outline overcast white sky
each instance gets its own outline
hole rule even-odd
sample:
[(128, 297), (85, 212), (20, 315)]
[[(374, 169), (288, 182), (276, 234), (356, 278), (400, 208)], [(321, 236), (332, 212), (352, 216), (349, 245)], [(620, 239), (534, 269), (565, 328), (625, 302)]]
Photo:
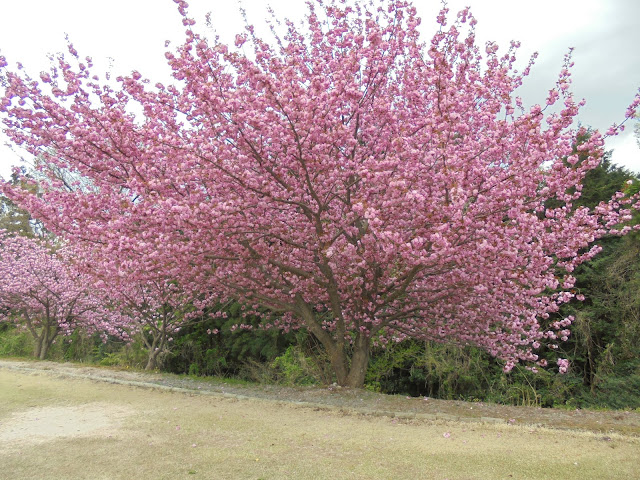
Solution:
[[(613, 123), (623, 120), (625, 111), (640, 86), (640, 0), (539, 0), (535, 1), (491, 0), (448, 0), (452, 13), (469, 4), (478, 21), (477, 34), (481, 41), (494, 40), (505, 49), (511, 39), (522, 41), (520, 61), (525, 64), (533, 50), (540, 54), (535, 68), (521, 92), (526, 104), (544, 103), (548, 90), (553, 86), (563, 58), (569, 47), (574, 47), (573, 91), (577, 97), (588, 100), (579, 117), (581, 123), (604, 131)], [(85, 0), (0, 0), (0, 52), (12, 65), (19, 60), (33, 76), (48, 68), (47, 54), (66, 50), (64, 36), (68, 34), (81, 56), (92, 56), (97, 73), (127, 74), (135, 68), (153, 81), (167, 81), (168, 73), (164, 57), (164, 41), (170, 39), (175, 46), (182, 41), (184, 28), (174, 2), (170, 0), (110, 0), (106, 2), (89, 2)], [(198, 23), (195, 28), (202, 33), (215, 34), (205, 24), (204, 17), (207, 12), (212, 12), (212, 25), (223, 40), (231, 44), (235, 35), (243, 30), (243, 22), (237, 8), (242, 4), (259, 34), (266, 37), (269, 33), (263, 28), (267, 4), (271, 5), (279, 16), (287, 16), (293, 20), (302, 19), (307, 9), (301, 0), (246, 0), (242, 1), (190, 0), (190, 13)], [(613, 161), (640, 174), (640, 150), (633, 135), (633, 124), (628, 124), (627, 130), (621, 135), (607, 142), (607, 148), (614, 150)], [(435, 17), (441, 5), (440, 0), (413, 0), (423, 21), (421, 27), (424, 40), (429, 40), (435, 29)], [(0, 145), (0, 174), (6, 178), (12, 164), (19, 164), (19, 155)], [(0, 143), (5, 143), (5, 137), (0, 137)]]

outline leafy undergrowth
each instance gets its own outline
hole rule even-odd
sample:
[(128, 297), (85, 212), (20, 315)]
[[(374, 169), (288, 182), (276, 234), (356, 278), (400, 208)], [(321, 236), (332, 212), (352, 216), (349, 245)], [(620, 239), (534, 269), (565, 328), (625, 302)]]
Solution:
[(486, 402), (468, 402), (382, 394), (365, 390), (351, 390), (333, 386), (323, 388), (315, 386), (301, 387), (289, 387), (278, 385), (255, 384), (227, 379), (193, 377), (163, 373), (127, 370), (68, 363), (40, 362), (17, 360), (0, 360), (0, 368), (26, 372), (36, 372), (58, 377), (82, 378), (111, 383), (117, 383), (142, 387), (241, 398), (258, 398), (275, 402), (283, 402), (323, 409), (340, 411), (351, 415), (383, 416), (415, 422), (425, 422), (437, 420), (538, 426), (557, 429), (583, 430), (604, 434), (614, 433), (640, 437), (640, 412), (636, 410), (600, 410), (578, 409), (574, 410), (500, 405)]

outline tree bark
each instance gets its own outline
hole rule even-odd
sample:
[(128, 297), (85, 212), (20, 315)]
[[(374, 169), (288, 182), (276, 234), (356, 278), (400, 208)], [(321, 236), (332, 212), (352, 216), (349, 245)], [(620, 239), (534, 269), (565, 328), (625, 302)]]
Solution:
[(43, 349), (42, 347), (43, 345), (43, 335), (39, 336), (35, 336), (34, 357), (38, 359), (41, 359), (41, 353)]
[(148, 362), (145, 367), (145, 370), (153, 370), (160, 367), (161, 360), (161, 356), (163, 355), (165, 343), (163, 338), (161, 338), (163, 334), (157, 334), (157, 332), (152, 332), (153, 338), (151, 345), (147, 343), (149, 350)]
[(327, 345), (321, 340), (319, 339), (322, 344), (329, 354), (329, 357), (332, 368), (336, 376), (336, 382), (341, 386), (346, 386), (348, 375), (348, 361), (346, 353), (342, 350), (335, 347), (335, 344)]
[(42, 360), (46, 359), (49, 350), (58, 334), (57, 330), (54, 328), (52, 332), (50, 328), (45, 328), (41, 334), (40, 340), (37, 344), (37, 350), (36, 357)]
[(336, 382), (341, 386), (351, 388), (363, 388), (365, 377), (370, 357), (370, 337), (363, 333), (358, 333), (351, 346), (352, 352), (351, 359), (348, 354), (344, 339), (340, 337), (340, 333), (335, 331), (333, 335), (322, 327), (311, 306), (299, 297), (296, 300), (298, 311), (308, 329), (318, 340), (328, 353), (331, 365), (336, 377)]
[(157, 368), (158, 366), (158, 359), (160, 351), (160, 349), (155, 349), (151, 351), (150, 351), (147, 364), (146, 363), (145, 370), (153, 370)]
[(363, 388), (366, 374), (370, 357), (370, 341), (368, 336), (359, 334), (356, 338), (353, 347), (353, 353), (351, 358), (351, 362), (348, 375), (344, 386), (351, 388)]
[(34, 357), (41, 360), (46, 359), (50, 348), (58, 334), (57, 324), (49, 325), (53, 322), (49, 319), (44, 322), (39, 335), (35, 326), (31, 324), (30, 319), (29, 320), (29, 328), (35, 341), (34, 352)]
[(41, 346), (41, 348), (38, 357), (40, 360), (44, 360), (46, 358), (49, 348), (48, 349), (49, 345), (48, 342), (43, 342)]

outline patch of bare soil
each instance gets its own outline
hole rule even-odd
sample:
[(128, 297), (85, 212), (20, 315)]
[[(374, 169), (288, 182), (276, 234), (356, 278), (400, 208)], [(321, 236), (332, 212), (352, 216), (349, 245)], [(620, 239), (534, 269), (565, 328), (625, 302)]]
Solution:
[(0, 424), (0, 444), (10, 445), (15, 448), (43, 443), (53, 439), (85, 437), (101, 434), (106, 436), (110, 432), (116, 431), (122, 420), (130, 414), (126, 409), (107, 404), (95, 403), (75, 406), (53, 406), (30, 408), (23, 411), (13, 412), (9, 418), (3, 420)]
[[(573, 410), (508, 406), (478, 402), (449, 401), (420, 397), (408, 397), (382, 394), (361, 390), (351, 390), (332, 386), (324, 388), (318, 387), (293, 388), (275, 385), (240, 385), (219, 379), (197, 379), (170, 374), (120, 370), (65, 363), (0, 360), (0, 368), (55, 377), (83, 378), (95, 381), (196, 394), (241, 398), (257, 398), (278, 403), (285, 403), (319, 409), (336, 410), (353, 415), (384, 416), (417, 421), (427, 421), (438, 420), (502, 424), (531, 425), (560, 429), (583, 430), (604, 434), (615, 433), (640, 437), (640, 411), (626, 411)], [(72, 412), (51, 408), (42, 412), (30, 411), (29, 416), (16, 421), (12, 426), (0, 425), (0, 435), (18, 435), (35, 422), (34, 418), (53, 418), (51, 431), (61, 431), (55, 419), (61, 415), (77, 419), (69, 428), (81, 433), (88, 423), (83, 421), (87, 414), (95, 420), (90, 428), (110, 428), (107, 422), (126, 416), (126, 412), (104, 412), (104, 421), (97, 420), (101, 414), (99, 406), (85, 406)], [(47, 438), (45, 433), (37, 438)]]

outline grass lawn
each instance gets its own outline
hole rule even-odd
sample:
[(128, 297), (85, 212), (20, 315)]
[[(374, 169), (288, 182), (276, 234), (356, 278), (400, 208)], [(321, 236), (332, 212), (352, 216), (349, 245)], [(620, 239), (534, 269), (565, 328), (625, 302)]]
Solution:
[(87, 380), (28, 374), (0, 369), (0, 478), (5, 479), (215, 479), (450, 479), (534, 479), (538, 480), (639, 479), (640, 438), (618, 434), (608, 435), (515, 425), (413, 420), (342, 413), (338, 411), (263, 400), (194, 395), (95, 382)]

